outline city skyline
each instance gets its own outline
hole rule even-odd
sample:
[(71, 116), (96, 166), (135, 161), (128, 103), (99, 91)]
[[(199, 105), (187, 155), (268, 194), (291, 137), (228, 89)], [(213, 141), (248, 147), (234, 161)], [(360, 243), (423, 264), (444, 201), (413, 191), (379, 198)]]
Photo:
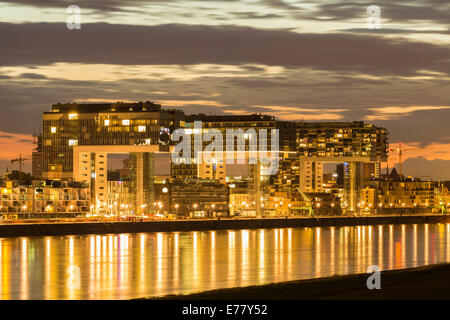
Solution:
[[(450, 299), (450, 0), (101, 0), (0, 0), (0, 245), (0, 300), (140, 300), (143, 307), (171, 318), (289, 318), (310, 307), (317, 312), (316, 300), (338, 301), (365, 300)], [(321, 308), (336, 317), (339, 310), (334, 306)]]
[[(373, 3), (381, 7), (381, 29), (368, 29), (366, 25), (368, 1), (301, 2), (291, 1), (163, 1), (140, 2), (103, 1), (100, 5), (85, 1), (74, 3), (49, 0), (37, 3), (26, 1), (0, 1), (2, 20), (0, 31), (4, 40), (0, 73), (0, 93), (2, 100), (0, 115), (0, 172), (17, 167), (8, 163), (20, 153), (30, 155), (33, 147), (31, 134), (38, 133), (42, 111), (48, 111), (53, 103), (73, 101), (152, 101), (162, 104), (164, 108), (178, 108), (186, 113), (229, 114), (261, 113), (275, 116), (283, 120), (328, 121), (344, 121), (363, 120), (390, 130), (390, 147), (396, 147), (401, 141), (406, 149), (404, 167), (405, 174), (450, 180), (449, 81), (449, 5), (439, 0), (415, 1), (400, 4), (381, 1)], [(70, 30), (65, 26), (69, 14), (65, 11), (71, 3), (81, 7), (81, 30)], [(390, 168), (397, 160), (397, 154), (393, 154), (389, 162)]]

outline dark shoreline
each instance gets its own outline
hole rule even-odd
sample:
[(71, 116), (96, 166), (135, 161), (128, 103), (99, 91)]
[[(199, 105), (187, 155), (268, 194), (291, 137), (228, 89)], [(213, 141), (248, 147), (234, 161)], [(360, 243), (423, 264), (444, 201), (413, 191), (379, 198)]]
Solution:
[(390, 300), (419, 299), (450, 300), (450, 264), (435, 264), (421, 267), (386, 271), (381, 271), (381, 290), (369, 290), (365, 284), (370, 274), (359, 274), (304, 280), (300, 280), (264, 285), (225, 289), (221, 289), (186, 295), (173, 295), (146, 299), (159, 300), (347, 300), (359, 300), (386, 299)]
[(58, 223), (20, 224), (0, 224), (0, 237), (43, 236), (66, 235), (101, 234), (156, 232), (197, 231), (217, 230), (281, 228), (320, 227), (337, 227), (346, 226), (369, 225), (406, 224), (441, 223), (446, 223), (450, 222), (450, 216), (436, 215), (405, 215), (401, 216), (375, 216), (353, 217), (328, 217), (306, 218), (271, 218), (257, 219), (253, 218), (243, 219), (199, 220), (150, 221), (138, 222), (102, 222)]

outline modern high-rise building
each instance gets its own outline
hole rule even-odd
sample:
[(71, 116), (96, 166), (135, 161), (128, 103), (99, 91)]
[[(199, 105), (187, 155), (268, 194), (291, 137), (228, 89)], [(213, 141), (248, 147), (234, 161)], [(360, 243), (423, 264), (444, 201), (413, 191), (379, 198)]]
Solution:
[(151, 102), (86, 104), (73, 103), (52, 105), (52, 110), (43, 114), (43, 118), (41, 138), (42, 144), (40, 157), (42, 165), (42, 177), (48, 179), (66, 179), (89, 183), (92, 195), (91, 200), (98, 213), (102, 213), (107, 211), (108, 196), (107, 172), (108, 154), (132, 154), (134, 172), (131, 173), (130, 189), (135, 195), (133, 201), (134, 207), (131, 212), (140, 213), (144, 205), (153, 199), (152, 190), (153, 165), (149, 160), (155, 152), (169, 152), (171, 140), (170, 136), (174, 129), (184, 126), (184, 113), (176, 110), (163, 110), (160, 105)]
[[(373, 164), (374, 174), (379, 174), (379, 163), (387, 161), (388, 145), (388, 132), (385, 128), (381, 128), (361, 121), (353, 122), (334, 122), (298, 123), (297, 130), (298, 155), (301, 169), (300, 177), (301, 189), (306, 192), (308, 186), (307, 182), (309, 173), (311, 182), (320, 180), (320, 170), (312, 169), (315, 163), (344, 163), (345, 206), (347, 211), (355, 211), (359, 198), (359, 190), (361, 186), (361, 175), (367, 171), (360, 169), (369, 163)], [(311, 162), (311, 170), (308, 170), (309, 166), (306, 164)]]
[[(271, 178), (262, 173), (261, 164), (251, 164), (248, 171), (252, 182), (254, 199), (257, 207), (261, 192), (265, 192), (267, 184), (275, 183), (274, 192), (292, 193), (297, 192), (321, 192), (323, 188), (323, 162), (344, 163), (344, 187), (350, 212), (358, 201), (361, 176), (367, 178), (378, 175), (380, 162), (386, 161), (388, 147), (387, 130), (362, 122), (323, 122), (309, 123), (276, 120), (274, 116), (257, 114), (247, 115), (217, 115), (211, 116), (202, 114), (186, 116), (181, 110), (163, 110), (160, 105), (151, 102), (84, 104), (73, 103), (52, 105), (52, 110), (43, 114), (42, 132), (33, 163), (37, 173), (41, 167), (43, 178), (74, 180), (90, 184), (92, 202), (102, 210), (106, 210), (108, 202), (107, 192), (108, 186), (107, 172), (108, 153), (130, 153), (130, 191), (136, 194), (132, 201), (133, 212), (139, 212), (154, 200), (154, 153), (163, 152), (169, 153), (178, 142), (170, 140), (175, 129), (181, 129), (191, 137), (191, 163), (171, 161), (171, 180), (200, 179), (213, 180), (226, 185), (227, 167), (224, 158), (209, 157), (210, 162), (202, 161), (205, 149), (212, 141), (205, 138), (211, 132), (221, 132), (223, 151), (228, 152), (229, 142), (237, 148), (238, 140), (243, 146), (242, 152), (246, 161), (252, 151), (261, 152), (262, 143), (268, 152), (275, 154), (279, 165)], [(231, 139), (226, 139), (231, 131)]]
[[(191, 144), (194, 151), (196, 143), (201, 146), (201, 151), (213, 141), (203, 139), (204, 135), (210, 133), (213, 129), (218, 131), (222, 134), (223, 152), (227, 151), (227, 133), (233, 129), (236, 134), (234, 140), (235, 150), (238, 149), (239, 138), (244, 138), (244, 148), (248, 155), (248, 150), (260, 150), (261, 129), (265, 129), (267, 137), (264, 141), (267, 145), (267, 150), (271, 151), (271, 138), (272, 130), (277, 128), (279, 137), (278, 142), (277, 151), (290, 151), (295, 149), (295, 129), (296, 125), (294, 122), (282, 121), (277, 121), (274, 116), (256, 114), (248, 115), (212, 115), (198, 114), (186, 116), (185, 131), (192, 135)], [(221, 167), (225, 162), (225, 152), (223, 159), (215, 158), (216, 166), (211, 159), (207, 159), (203, 160), (203, 154), (192, 154), (192, 160), (190, 164), (182, 163), (172, 163), (171, 172), (172, 178), (176, 179), (197, 178), (206, 178), (210, 179), (215, 178), (225, 184), (226, 166)], [(196, 122), (201, 125), (201, 129), (195, 127)], [(243, 133), (238, 137), (240, 131)], [(216, 172), (213, 167), (217, 167)], [(200, 162), (199, 157), (202, 157)]]
[(162, 147), (170, 145), (170, 134), (174, 129), (184, 125), (184, 114), (176, 110), (163, 110), (160, 105), (151, 102), (123, 103), (83, 104), (73, 103), (52, 105), (52, 110), (43, 114), (42, 133), (42, 171), (43, 178), (58, 179), (73, 179), (73, 147), (91, 145), (158, 145)]

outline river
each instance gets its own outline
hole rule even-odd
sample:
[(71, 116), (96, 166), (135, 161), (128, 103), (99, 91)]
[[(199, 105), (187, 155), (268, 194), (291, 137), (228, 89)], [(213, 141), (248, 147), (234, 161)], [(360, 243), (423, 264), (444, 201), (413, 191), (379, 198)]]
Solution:
[(190, 293), (214, 289), (358, 273), (364, 273), (370, 265), (377, 265), (383, 270), (413, 267), (450, 261), (450, 224), (416, 224), (406, 225), (270, 229), (128, 234), (0, 238), (0, 299), (125, 299)]

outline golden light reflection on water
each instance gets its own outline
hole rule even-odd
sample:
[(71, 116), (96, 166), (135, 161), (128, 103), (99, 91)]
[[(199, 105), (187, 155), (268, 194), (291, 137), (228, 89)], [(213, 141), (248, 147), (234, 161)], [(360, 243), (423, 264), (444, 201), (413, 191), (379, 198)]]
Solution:
[(320, 274), (321, 266), (321, 228), (316, 228), (315, 231), (315, 269), (314, 267), (315, 273), (315, 277), (320, 277), (321, 273)]
[[(377, 264), (382, 269), (413, 267), (433, 263), (450, 261), (450, 224), (416, 224), (402, 225), (287, 229), (274, 229), (132, 234), (73, 236), (62, 237), (0, 238), (0, 299), (121, 299), (203, 291), (213, 289), (327, 276), (335, 274), (364, 273), (369, 265)], [(80, 288), (69, 286), (68, 270), (76, 271), (79, 267)]]
[(425, 228), (424, 237), (425, 238), (423, 244), (424, 242), (424, 258), (425, 262), (423, 263), (428, 264), (429, 262), (429, 225), (427, 224), (425, 224)]
[(259, 235), (259, 254), (258, 277), (259, 283), (263, 283), (264, 282), (265, 274), (264, 270), (265, 262), (265, 230), (261, 229)]
[(28, 297), (27, 282), (28, 284), (28, 271), (29, 273), (28, 266), (28, 239), (22, 237), (21, 242), (21, 250), (22, 248), (21, 254), (20, 273), (21, 277), (20, 282), (20, 299), (27, 299)]
[[(445, 241), (447, 244), (450, 240), (450, 224), (447, 224), (446, 227), (446, 234)], [(446, 246), (446, 262), (450, 262), (450, 246)]]

